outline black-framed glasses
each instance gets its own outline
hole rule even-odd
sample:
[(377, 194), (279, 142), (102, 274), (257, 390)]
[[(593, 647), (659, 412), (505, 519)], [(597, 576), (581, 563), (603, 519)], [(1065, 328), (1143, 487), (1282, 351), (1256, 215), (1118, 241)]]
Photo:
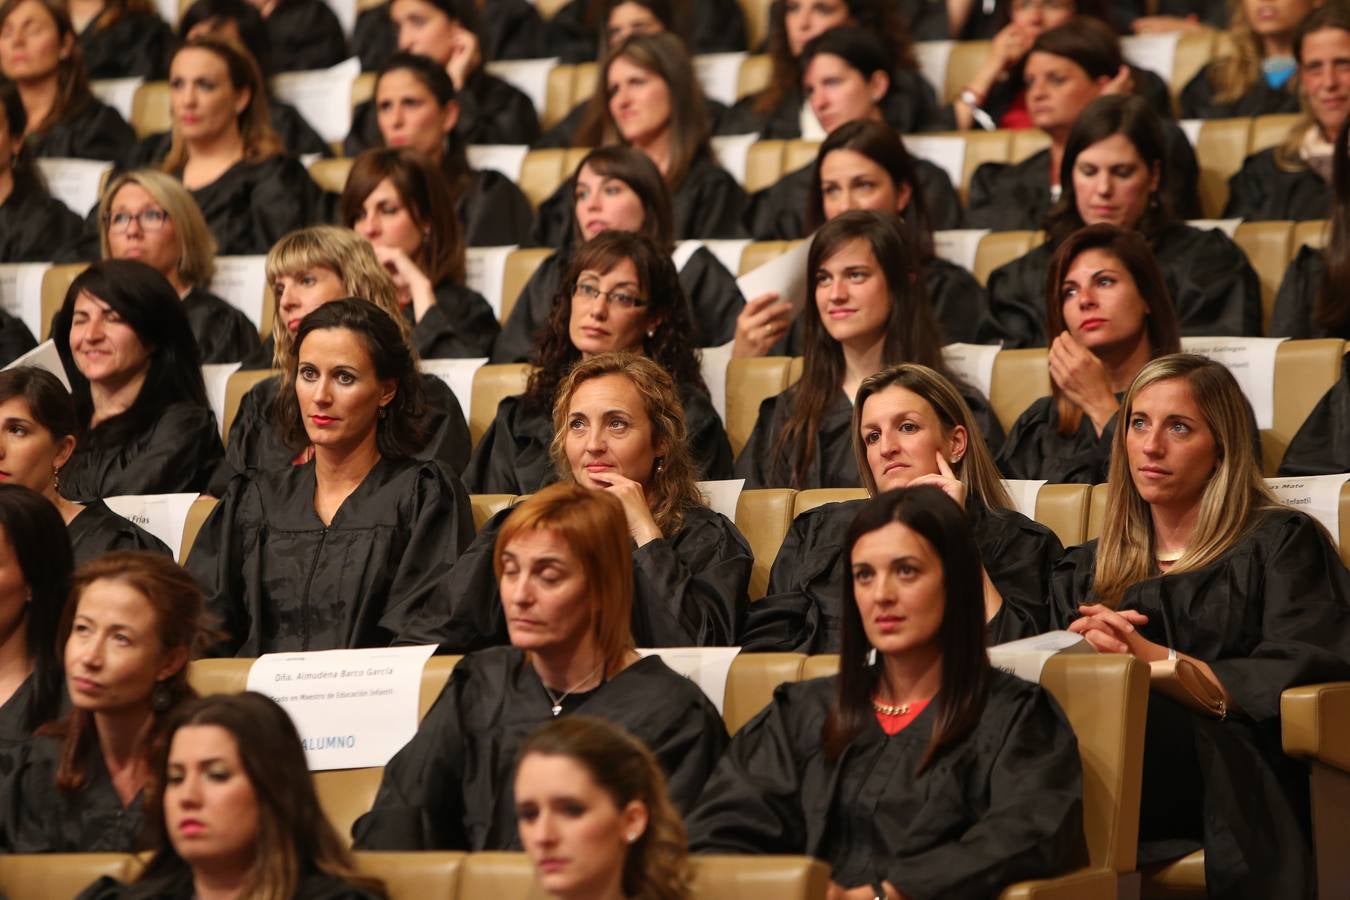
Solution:
[(622, 309), (630, 309), (641, 308), (647, 306), (647, 300), (619, 290), (608, 291), (602, 290), (590, 283), (579, 283), (574, 286), (573, 296), (589, 301), (602, 297), (606, 298), (607, 303), (612, 303)]
[(110, 214), (108, 218), (108, 227), (110, 232), (122, 233), (128, 230), (134, 219), (144, 233), (152, 233), (160, 231), (169, 217), (167, 212), (157, 209), (146, 209), (137, 213), (119, 212)]

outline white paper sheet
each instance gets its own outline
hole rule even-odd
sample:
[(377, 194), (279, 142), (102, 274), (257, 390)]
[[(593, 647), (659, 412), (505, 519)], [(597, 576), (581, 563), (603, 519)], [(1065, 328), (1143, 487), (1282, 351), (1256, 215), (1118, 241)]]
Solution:
[(517, 249), (516, 245), (498, 247), (466, 247), (466, 285), (481, 294), (490, 305), (497, 319), (501, 320), (502, 297), (504, 288), (504, 272), (506, 261), (512, 251)]
[(740, 261), (744, 250), (752, 241), (748, 239), (705, 239), (700, 242), (714, 255), (731, 274), (735, 275), (740, 269)]
[(945, 97), (946, 85), (946, 75), (949, 64), (949, 57), (956, 42), (949, 40), (915, 42), (913, 46), (920, 72), (930, 85), (939, 99)]
[(990, 394), (994, 364), (998, 353), (1002, 348), (998, 345), (986, 345), (962, 343), (943, 345), (942, 354), (944, 363), (951, 371), (979, 390), (986, 398)]
[(1340, 523), (1339, 519), (1340, 499), (1343, 485), (1350, 480), (1350, 474), (1328, 474), (1330, 475), (1275, 478), (1266, 479), (1266, 483), (1282, 502), (1315, 518), (1330, 532), (1333, 542), (1339, 546), (1340, 536)]
[(945, 136), (932, 136), (902, 135), (902, 141), (907, 150), (913, 155), (926, 160), (942, 168), (948, 176), (954, 186), (959, 186), (963, 183), (965, 146), (965, 142), (961, 137)]
[(419, 362), (419, 367), (422, 372), (434, 375), (446, 383), (451, 389), (459, 403), (467, 421), (470, 416), (474, 373), (483, 365), (487, 363), (488, 358), (424, 359)]
[(694, 71), (705, 95), (727, 106), (731, 106), (738, 100), (737, 91), (741, 66), (749, 54), (743, 51), (700, 54), (693, 58)]
[(493, 170), (499, 172), (515, 182), (519, 182), (523, 163), (530, 149), (528, 145), (496, 144), (471, 144), (466, 147), (467, 160), (473, 170)]
[(197, 497), (198, 493), (174, 493), (151, 495), (126, 495), (104, 498), (106, 504), (113, 512), (133, 522), (163, 541), (176, 556), (180, 550), (186, 518), (190, 507)]
[(667, 666), (696, 683), (703, 691), (721, 714), (724, 708), (725, 692), (730, 667), (739, 651), (740, 647), (698, 647), (694, 648), (666, 648), (648, 649), (640, 648), (636, 651), (643, 657), (654, 655), (660, 656)]
[(358, 12), (356, 0), (325, 0), (336, 15), (342, 27), (344, 33), (349, 39), (352, 35)]
[(433, 645), (419, 646), (270, 654), (260, 657), (250, 669), (246, 688), (270, 696), (287, 711), (300, 734), (311, 771), (382, 766), (416, 734), (422, 671), (435, 649)]
[(1152, 71), (1161, 77), (1164, 82), (1171, 83), (1177, 46), (1181, 33), (1179, 32), (1124, 36), (1120, 41), (1122, 54), (1126, 62), (1139, 68)]
[(249, 255), (245, 256), (216, 256), (216, 272), (210, 286), (210, 290), (244, 313), (261, 331), (264, 324), (262, 320), (266, 279), (266, 255)]
[(959, 229), (955, 230), (941, 230), (934, 232), (934, 249), (937, 256), (963, 268), (969, 272), (973, 272), (980, 242), (987, 234), (991, 233), (989, 229)]
[(1035, 519), (1037, 501), (1040, 488), (1048, 482), (1044, 480), (1012, 479), (1002, 479), (1003, 485), (1010, 495), (1017, 511), (1028, 518)]
[(718, 163), (731, 174), (738, 184), (745, 185), (750, 146), (760, 138), (757, 132), (748, 134), (715, 136), (711, 138), (711, 146), (714, 156)]
[(42, 333), (42, 316), (41, 299), (43, 278), (52, 264), (43, 262), (0, 264), (0, 307), (10, 314), (22, 320), (35, 338), (40, 338)]
[(145, 79), (138, 77), (90, 80), (89, 85), (92, 93), (102, 102), (116, 109), (123, 119), (130, 123), (133, 100), (136, 91)]
[(22, 366), (29, 366), (46, 370), (56, 376), (64, 386), (67, 391), (71, 391), (71, 386), (55, 344), (51, 339), (41, 343), (36, 347), (20, 356), (4, 367), (6, 369)]
[(1226, 219), (1206, 219), (1188, 220), (1186, 224), (1199, 230), (1219, 230), (1232, 240), (1235, 236), (1236, 229), (1242, 222), (1242, 218), (1228, 218)]
[(176, 27), (179, 17), (179, 4), (178, 0), (155, 0), (155, 6), (161, 17), (172, 27)]
[(1186, 136), (1193, 149), (1198, 145), (1199, 136), (1204, 124), (1204, 119), (1183, 119), (1176, 122)]
[(734, 339), (718, 347), (701, 348), (701, 371), (704, 381), (710, 392), (712, 402), (720, 418), (726, 419), (726, 395), (727, 373), (734, 343)]
[(83, 217), (97, 204), (102, 179), (113, 167), (113, 163), (97, 160), (58, 158), (39, 158), (37, 162), (52, 195), (63, 202), (70, 210)]
[(327, 69), (282, 73), (272, 78), (271, 85), (278, 98), (294, 106), (324, 140), (330, 142), (343, 140), (350, 130), (352, 109), (351, 96), (353, 83), (360, 73), (360, 59), (353, 57)]
[(677, 271), (682, 271), (692, 257), (702, 246), (702, 242), (697, 240), (685, 240), (677, 243), (670, 257)]
[(240, 367), (240, 362), (230, 363), (204, 364), (201, 368), (209, 402), (215, 415), (218, 426), (224, 426), (226, 394), (229, 379)]
[(1253, 409), (1258, 429), (1273, 428), (1274, 394), (1274, 365), (1278, 347), (1286, 338), (1196, 337), (1181, 337), (1182, 351), (1202, 355), (1221, 363), (1230, 370)]
[(793, 304), (793, 317), (801, 311), (807, 301), (807, 277), (806, 268), (811, 242), (809, 238), (780, 255), (738, 278), (736, 283), (747, 300), (771, 291), (777, 292), (780, 299)]
[(529, 97), (538, 115), (542, 117), (546, 109), (548, 74), (561, 62), (559, 57), (546, 58), (525, 60), (501, 60), (487, 63), (484, 68), (493, 75), (506, 81)]
[(715, 512), (719, 513), (734, 521), (739, 498), (744, 488), (745, 478), (737, 479), (705, 481), (698, 481), (697, 485), (706, 505)]
[(1044, 666), (1049, 659), (1060, 653), (1092, 653), (1094, 649), (1079, 635), (1063, 630), (1049, 632), (987, 648), (991, 666), (1031, 682), (1038, 683)]

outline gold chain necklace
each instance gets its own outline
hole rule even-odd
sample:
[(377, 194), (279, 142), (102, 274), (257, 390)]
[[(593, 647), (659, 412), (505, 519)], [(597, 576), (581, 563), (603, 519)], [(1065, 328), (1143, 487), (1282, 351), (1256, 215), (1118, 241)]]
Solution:
[(888, 705), (874, 700), (873, 703), (874, 710), (888, 716), (908, 715), (910, 708), (910, 704)]

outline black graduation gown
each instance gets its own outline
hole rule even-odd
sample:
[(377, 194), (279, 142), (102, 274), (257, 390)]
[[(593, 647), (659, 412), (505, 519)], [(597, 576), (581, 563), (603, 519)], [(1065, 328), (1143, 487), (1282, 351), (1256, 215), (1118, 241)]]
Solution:
[[(840, 645), (841, 600), (847, 565), (842, 553), (848, 528), (866, 499), (824, 504), (795, 517), (774, 562), (766, 596), (750, 605), (743, 645), (746, 650), (783, 652), (838, 653)], [(1053, 531), (1013, 510), (971, 508), (969, 518), (984, 565), (1004, 601), (1001, 609), (985, 627), (990, 645), (1044, 632), (1049, 627), (1050, 611), (1045, 601), (1053, 567), (1064, 551)]]
[[(728, 646), (737, 643), (747, 605), (747, 590), (753, 564), (752, 550), (732, 521), (706, 507), (689, 507), (679, 531), (633, 550), (634, 591), (631, 628), (637, 647)], [(397, 637), (396, 644), (437, 644), (439, 654), (463, 653), (510, 642), (493, 563), (497, 536), (512, 510), (498, 512), (484, 525), (470, 546), (441, 578), (434, 600)]]
[(124, 807), (114, 788), (96, 739), (84, 755), (89, 782), (83, 789), (72, 794), (56, 789), (56, 772), (60, 762), (63, 742), (53, 737), (37, 736), (0, 755), (0, 852), (18, 853), (131, 852), (141, 850), (142, 794), (138, 794), (129, 806)]
[[(461, 114), (454, 130), (464, 144), (531, 144), (539, 135), (538, 117), (529, 97), (507, 82), (479, 68), (469, 78), (464, 89), (456, 94)], [(344, 144), (347, 156), (356, 156), (366, 149), (383, 145), (373, 101), (365, 101), (353, 109), (352, 128)]]
[(150, 551), (164, 553), (172, 558), (176, 556), (176, 547), (173, 552), (160, 540), (131, 521), (115, 513), (99, 498), (85, 504), (85, 508), (67, 526), (76, 568), (106, 553), (116, 551)]
[(480, 8), (478, 27), (481, 53), (486, 60), (531, 59), (552, 55), (545, 42), (545, 24), (534, 5), (526, 0), (493, 0)]
[[(696, 329), (695, 341), (698, 346), (717, 346), (734, 338), (736, 319), (745, 304), (734, 278), (707, 248), (698, 248), (678, 274), (681, 286), (688, 301)], [(547, 326), (567, 264), (568, 253), (561, 251), (545, 259), (526, 284), (501, 330), (492, 351), (492, 363), (527, 362), (534, 348), (536, 332)]]
[[(255, 384), (245, 395), (230, 429), (223, 458), (211, 477), (207, 492), (219, 497), (224, 492), (231, 478), (250, 469), (284, 470), (291, 468), (296, 455), (283, 444), (274, 421), (272, 409), (282, 381), (279, 375)], [(430, 436), (418, 459), (439, 461), (458, 476), (468, 462), (471, 439), (461, 406), (450, 387), (437, 376), (424, 373), (421, 377), (427, 399), (428, 419), (426, 426)], [(270, 358), (262, 368), (271, 368)]]
[(15, 173), (13, 191), (0, 207), (0, 263), (11, 263), (45, 261), (58, 258), (64, 250), (79, 240), (83, 230), (83, 220), (47, 191), (40, 181), (19, 172)]
[(3, 310), (0, 310), (0, 366), (6, 365), (38, 345), (24, 322), (20, 319)]
[(193, 287), (183, 299), (184, 309), (197, 342), (203, 364), (237, 362), (259, 348), (260, 342), (258, 330), (245, 313), (203, 288)]
[(1291, 78), (1284, 87), (1278, 89), (1270, 87), (1263, 78), (1259, 77), (1249, 90), (1234, 101), (1222, 103), (1215, 99), (1215, 91), (1209, 79), (1209, 72), (1215, 63), (1209, 63), (1192, 77), (1179, 96), (1182, 119), (1208, 119), (1259, 116), (1263, 115), (1297, 113), (1300, 109), (1297, 90), (1298, 80), (1296, 76)]
[[(413, 342), (420, 357), (425, 359), (448, 358), (472, 358), (488, 356), (500, 329), (491, 307), (482, 295), (468, 287), (447, 280), (435, 286), (435, 303), (412, 328)], [(411, 305), (403, 309), (411, 322)]]
[[(807, 234), (806, 221), (814, 163), (781, 177), (774, 185), (750, 195), (745, 221), (751, 234), (757, 241), (803, 239)], [(916, 180), (928, 214), (930, 227), (937, 231), (961, 228), (963, 216), (959, 197), (944, 169), (927, 160), (916, 159)]]
[[(1261, 305), (1259, 282), (1243, 251), (1221, 229), (1200, 230), (1180, 222), (1164, 227), (1150, 242), (1167, 282), (1183, 336), (1257, 336), (1261, 334)], [(1044, 320), (1046, 276), (1053, 251), (1047, 242), (992, 272), (987, 282), (992, 316), (1004, 337), (1006, 347), (1047, 347)]]
[(779, 685), (771, 704), (736, 735), (686, 822), (694, 852), (748, 854), (808, 854), (831, 864), (831, 880), (847, 888), (888, 880), (908, 898), (991, 898), (1013, 882), (1062, 874), (1085, 863), (1081, 760), (1072, 728), (1052, 696), (1039, 686), (993, 669), (983, 709), (971, 733), (945, 750), (936, 763), (916, 776), (937, 719), (937, 699), (895, 736), (887, 736), (872, 716), (835, 763), (826, 759), (821, 731), (838, 695), (837, 676)]
[(273, 68), (276, 72), (323, 69), (336, 65), (348, 57), (346, 41), (341, 24), (330, 6), (322, 0), (282, 0), (264, 21), (272, 49)]
[(466, 246), (499, 246), (528, 244), (534, 214), (528, 200), (514, 181), (496, 170), (474, 170), (466, 190), (458, 197), (456, 208), (463, 227)]
[[(513, 796), (514, 772), (519, 749), (528, 736), (552, 719), (550, 697), (522, 650), (500, 647), (469, 654), (456, 665), (448, 682), (411, 741), (388, 762), (372, 808), (352, 828), (357, 850), (520, 850)], [(562, 715), (583, 714), (607, 719), (644, 743), (663, 767), (672, 801), (681, 812), (690, 809), (727, 743), (726, 729), (714, 706), (694, 683), (672, 671), (656, 656), (639, 660), (588, 694), (564, 698)]]
[(1242, 167), (1229, 181), (1230, 195), (1224, 210), (1224, 217), (1248, 220), (1312, 220), (1329, 218), (1332, 207), (1332, 189), (1326, 180), (1307, 167), (1293, 172), (1280, 168), (1275, 161), (1276, 148), (1268, 148), (1247, 157)]
[(90, 95), (77, 110), (38, 132), (30, 134), (24, 139), (24, 150), (32, 157), (56, 158), (61, 157), (101, 160), (120, 162), (129, 154), (136, 141), (135, 132), (116, 110)]
[(274, 369), (275, 343), (274, 338), (269, 331), (267, 336), (256, 350), (246, 355), (241, 362), (239, 371), (252, 371), (268, 369)]
[(351, 42), (352, 53), (360, 59), (362, 71), (368, 72), (381, 70), (397, 50), (397, 30), (389, 16), (389, 3), (381, 3), (375, 6), (359, 10), (354, 27)]
[[(1138, 629), (1144, 638), (1206, 661), (1233, 698), (1236, 710), (1224, 721), (1189, 712), (1156, 696), (1150, 698), (1150, 725), (1146, 732), (1141, 833), (1141, 862), (1184, 854), (1197, 847), (1173, 839), (1165, 848), (1151, 843), (1162, 836), (1146, 824), (1186, 792), (1175, 783), (1184, 778), (1202, 796), (1206, 883), (1210, 897), (1312, 897), (1311, 853), (1302, 828), (1306, 827), (1307, 779), (1280, 749), (1280, 694), (1288, 687), (1350, 678), (1350, 576), (1337, 551), (1314, 518), (1283, 508), (1266, 512), (1223, 558), (1198, 570), (1150, 578), (1128, 588), (1116, 608), (1140, 611), (1150, 620)], [(1098, 542), (1093, 541), (1068, 551), (1054, 572), (1051, 598), (1060, 627), (1077, 618), (1077, 604), (1097, 601), (1092, 592)], [(1175, 748), (1183, 743), (1194, 764), (1184, 767)], [(1167, 728), (1157, 728), (1157, 717), (1170, 712)], [(1173, 810), (1174, 819), (1190, 810)]]
[(60, 472), (60, 493), (67, 498), (79, 502), (127, 494), (152, 494), (203, 491), (223, 454), (218, 423), (211, 409), (186, 400), (169, 403), (147, 430), (109, 446), (97, 427), (81, 439), (70, 459)]
[(322, 190), (312, 179), (303, 165), (293, 157), (277, 154), (256, 162), (240, 161), (211, 183), (191, 191), (217, 242), (217, 252), (222, 255), (259, 255), (267, 253), (275, 242), (291, 231), (311, 225), (321, 224), (326, 220), (327, 204)]
[(1274, 337), (1288, 337), (1292, 339), (1343, 338), (1350, 337), (1350, 328), (1335, 332), (1315, 323), (1312, 318), (1317, 298), (1326, 274), (1326, 264), (1322, 251), (1304, 244), (1286, 268), (1276, 299), (1268, 334)]
[[(332, 149), (313, 128), (297, 109), (273, 96), (268, 98), (270, 122), (281, 142), (285, 153), (295, 157), (305, 154), (319, 154), (326, 157), (332, 155)], [(126, 168), (157, 167), (169, 153), (173, 133), (166, 131), (149, 135), (138, 142), (128, 155)]]
[[(558, 148), (570, 148), (574, 146), (576, 133), (584, 122), (589, 100), (585, 100), (573, 107), (571, 111), (553, 126), (543, 133), (531, 146), (535, 149)], [(717, 134), (723, 117), (728, 110), (724, 104), (705, 96), (704, 103), (710, 130), (713, 134)]]
[[(145, 900), (152, 897), (156, 900), (195, 900), (197, 895), (190, 867), (184, 864), (181, 870), (172, 875), (146, 882), (123, 883), (110, 876), (102, 876), (78, 895), (75, 900)], [(377, 896), (338, 877), (320, 872), (311, 872), (302, 876), (289, 900), (382, 900), (384, 895)]]
[(236, 477), (203, 526), (186, 564), (206, 594), (207, 604), (230, 637), (217, 649), (220, 654), (254, 657), (266, 652), (386, 646), (413, 613), (433, 596), (438, 571), (469, 545), (473, 531), (470, 502), (461, 482), (436, 462), (381, 459), (325, 526), (314, 511), (316, 479), (314, 462), (281, 470), (267, 469)]
[[(753, 431), (736, 460), (735, 477), (746, 479), (746, 488), (771, 488), (792, 486), (793, 459), (790, 454), (774, 454), (774, 443), (796, 409), (796, 395), (801, 383), (795, 383), (781, 393), (762, 401)], [(841, 389), (836, 392), (820, 423), (815, 459), (804, 483), (794, 486), (798, 489), (861, 487), (861, 482), (853, 452), (852, 423), (853, 405)], [(1003, 430), (987, 400), (976, 390), (963, 385), (961, 391), (992, 452), (996, 453), (1003, 443)]]
[(1058, 433), (1059, 417), (1058, 405), (1051, 396), (1036, 399), (1016, 420), (998, 456), (998, 465), (1005, 478), (1043, 480), (1056, 483), (1099, 484), (1108, 481), (1109, 465), (1117, 419), (1114, 415), (1099, 436), (1090, 417), (1082, 415), (1077, 431), (1068, 438)]
[[(687, 20), (682, 28), (677, 18), (677, 29), (689, 47), (691, 55), (740, 51), (763, 52), (748, 46), (744, 13), (737, 0), (694, 0), (677, 6), (676, 15), (685, 14)], [(599, 53), (598, 34), (602, 23), (587, 21), (586, 12), (604, 6), (585, 0), (569, 0), (554, 13), (547, 23), (546, 43), (550, 55), (561, 55), (564, 63), (581, 63), (598, 61)]]
[(1350, 472), (1350, 356), (1343, 357), (1341, 378), (1328, 390), (1309, 414), (1290, 442), (1278, 471), (1279, 476), (1335, 474)]
[[(917, 69), (897, 69), (890, 74), (891, 89), (878, 105), (887, 124), (904, 135), (947, 126), (932, 87)], [(759, 93), (740, 98), (721, 119), (717, 134), (742, 134), (759, 131), (762, 140), (774, 139), (787, 140), (801, 137), (800, 119), (804, 98), (799, 89), (795, 87), (785, 93), (777, 107), (767, 115), (757, 110)]]
[[(557, 480), (548, 449), (554, 435), (550, 411), (527, 409), (521, 394), (503, 398), (498, 407), (496, 417), (476, 446), (464, 475), (465, 483), (473, 493), (530, 494)], [(716, 480), (732, 477), (732, 455), (722, 422), (708, 396), (701, 390), (688, 385), (677, 385), (684, 408), (689, 450), (699, 479)]]
[(0, 705), (0, 779), (3, 779), (8, 760), (5, 756), (18, 746), (31, 739), (32, 734), (26, 725), (34, 689), (34, 677), (31, 673), (25, 678), (7, 701)]
[(157, 13), (124, 11), (114, 23), (101, 27), (99, 22), (111, 13), (106, 6), (79, 34), (78, 40), (87, 77), (91, 80), (139, 77), (149, 81), (165, 80), (168, 75), (169, 63), (177, 41), (172, 29)]

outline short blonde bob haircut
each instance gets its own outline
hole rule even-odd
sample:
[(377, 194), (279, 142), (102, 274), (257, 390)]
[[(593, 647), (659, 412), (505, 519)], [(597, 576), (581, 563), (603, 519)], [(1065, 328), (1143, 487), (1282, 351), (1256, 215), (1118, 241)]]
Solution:
[(555, 483), (537, 492), (514, 508), (501, 527), (494, 549), (493, 568), (499, 583), (504, 569), (503, 553), (518, 534), (531, 531), (547, 531), (555, 533), (566, 543), (581, 565), (591, 608), (591, 628), (602, 653), (607, 678), (622, 670), (628, 653), (634, 649), (631, 625), (633, 598), (632, 542), (621, 503), (617, 498), (603, 491), (592, 491), (573, 483)]
[(98, 214), (102, 258), (112, 258), (109, 237), (109, 227), (113, 204), (119, 191), (127, 185), (136, 185), (143, 189), (168, 216), (177, 237), (178, 251), (177, 274), (188, 287), (208, 287), (215, 273), (216, 243), (195, 200), (181, 182), (166, 173), (149, 169), (139, 169), (116, 176), (107, 186), (100, 199)]
[[(319, 225), (296, 230), (283, 236), (269, 251), (265, 266), (267, 282), (275, 293), (278, 280), (317, 268), (325, 268), (336, 274), (344, 287), (341, 295), (365, 300), (382, 309), (396, 321), (406, 341), (411, 345), (411, 329), (398, 301), (398, 291), (386, 269), (380, 264), (370, 243), (350, 229), (327, 225)], [(282, 369), (293, 340), (278, 306), (272, 325), (274, 345), (274, 367)]]

